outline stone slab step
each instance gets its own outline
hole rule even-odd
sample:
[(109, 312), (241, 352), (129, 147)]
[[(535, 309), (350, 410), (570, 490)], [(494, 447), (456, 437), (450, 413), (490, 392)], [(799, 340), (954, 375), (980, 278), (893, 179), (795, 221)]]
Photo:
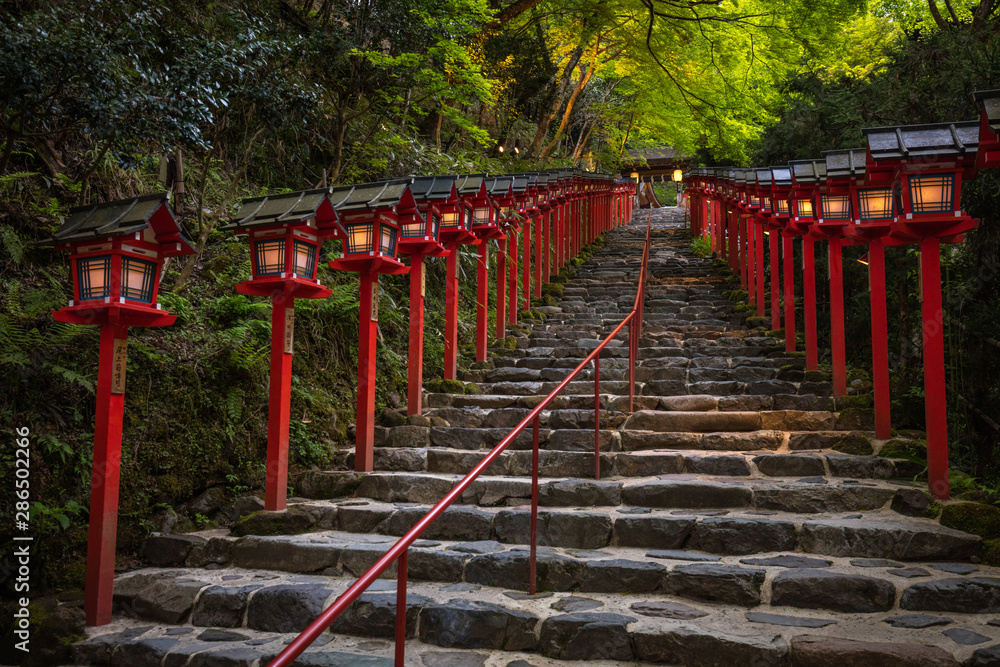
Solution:
[[(818, 484), (827, 483), (823, 478), (912, 479), (922, 474), (925, 466), (907, 460), (825, 453), (751, 454), (743, 452), (717, 452), (673, 450), (653, 450), (622, 452), (620, 433), (605, 430), (601, 435), (600, 469), (602, 478), (622, 478), (631, 479), (649, 476), (688, 474), (745, 477), (762, 475), (768, 477), (805, 477)], [(374, 455), (374, 470), (385, 472), (425, 472), (465, 475), (488, 455), (486, 448), (476, 451), (427, 447), (376, 448)], [(539, 473), (541, 477), (564, 477), (587, 478), (594, 476), (593, 434), (583, 431), (540, 431)], [(531, 469), (531, 452), (524, 449), (511, 448), (501, 454), (485, 472), (490, 476), (528, 475)], [(353, 467), (353, 455), (349, 452), (343, 461), (347, 468)], [(699, 434), (689, 434), (697, 441)]]
[[(692, 549), (710, 553), (747, 555), (765, 552), (795, 550), (825, 555), (912, 560), (943, 560), (968, 561), (980, 557), (982, 538), (940, 526), (934, 521), (901, 516), (886, 508), (863, 513), (796, 514), (774, 510), (728, 509), (651, 509), (647, 507), (609, 507), (571, 508), (549, 507), (543, 511), (546, 540), (553, 546), (596, 548), (612, 545), (673, 549)], [(514, 480), (490, 480), (468, 490), (461, 504), (447, 510), (464, 526), (475, 526), (476, 533), (506, 543), (527, 543), (528, 535), (530, 484)], [(294, 524), (294, 530), (308, 530), (310, 526), (323, 526), (364, 533), (390, 519), (399, 512), (414, 523), (444, 494), (427, 493), (425, 498), (413, 493), (382, 492), (376, 488), (371, 495), (384, 501), (355, 499), (330, 503), (310, 503), (302, 507), (313, 519)], [(266, 526), (254, 532), (290, 530), (280, 517), (263, 515), (235, 529), (244, 532), (261, 523)], [(378, 486), (379, 478), (376, 474), (370, 486)], [(441, 526), (449, 525), (442, 517)]]
[[(847, 480), (830, 483), (822, 477), (805, 478), (802, 482), (747, 478), (743, 479), (690, 474), (599, 481), (574, 478), (547, 478), (539, 483), (539, 504), (550, 507), (587, 507), (591, 506), (680, 509), (753, 509), (806, 514), (868, 511), (886, 506), (901, 487), (885, 482)], [(309, 472), (300, 477), (297, 488), (302, 496), (312, 498), (339, 497), (350, 488), (358, 497), (389, 502), (432, 502), (446, 493), (462, 478), (458, 475), (426, 473), (378, 472), (362, 476), (351, 472)], [(500, 477), (483, 475), (473, 482), (461, 499), (464, 503), (487, 506), (516, 503), (530, 498), (531, 488), (530, 477)], [(337, 493), (333, 497), (323, 491)]]
[[(838, 614), (956, 614), (983, 623), (975, 617), (995, 613), (1000, 580), (983, 572), (958, 577), (931, 567), (863, 567), (842, 559), (816, 558), (785, 553), (758, 558), (712, 558), (706, 555), (630, 549), (612, 550), (557, 549), (541, 546), (538, 553), (538, 589), (543, 591), (622, 595), (633, 604), (676, 604), (679, 600), (720, 605), (790, 614), (802, 609), (832, 612), (831, 624), (839, 621)], [(301, 624), (312, 620), (300, 607), (328, 605), (358, 574), (392, 545), (392, 539), (374, 536), (363, 544), (350, 543), (345, 536), (331, 533), (321, 547), (300, 537), (246, 537), (227, 541), (233, 558), (226, 568), (212, 569), (178, 565), (167, 568), (148, 568), (116, 578), (115, 607), (119, 612), (154, 621), (221, 628), (244, 627), (257, 631), (289, 632), (304, 628), (287, 617), (299, 611)], [(501, 597), (500, 590), (527, 591), (529, 551), (523, 547), (506, 548), (494, 542), (439, 542), (427, 540), (410, 548), (410, 594), (423, 589), (420, 602), (431, 602), (442, 593), (483, 591), (479, 599), (533, 599), (516, 593)], [(388, 571), (367, 595), (375, 595), (395, 588), (396, 571)], [(259, 563), (285, 549), (289, 556), (262, 570)], [(308, 555), (332, 564), (319, 571)], [(207, 541), (220, 551), (225, 538), (213, 537)], [(898, 622), (920, 629), (912, 618)], [(347, 630), (341, 621), (333, 631)], [(996, 568), (979, 568), (995, 575)]]
[[(833, 612), (764, 607), (750, 611), (656, 594), (634, 598), (595, 593), (545, 593), (535, 596), (498, 593), (484, 600), (475, 584), (460, 587), (414, 582), (407, 594), (407, 665), (554, 665), (583, 660), (596, 667), (640, 663), (665, 663), (697, 666), (732, 665), (820, 667), (835, 664), (957, 667), (962, 661), (985, 666), (998, 637), (997, 629), (967, 615), (926, 616), (943, 624), (915, 630), (894, 627), (898, 613), (841, 614)], [(221, 629), (187, 623), (153, 629), (145, 619), (116, 618), (112, 626), (88, 629), (89, 638), (73, 647), (77, 664), (112, 665), (174, 665), (249, 667), (266, 664), (294, 634), (272, 629), (284, 623), (301, 625), (309, 606), (302, 604), (304, 583), (283, 575), (249, 593), (236, 607), (246, 610), (246, 623)], [(391, 633), (395, 610), (395, 587), (378, 586), (362, 596), (299, 664), (325, 667), (347, 665), (387, 667), (391, 664)], [(944, 633), (964, 628), (982, 638), (979, 645), (961, 645)], [(343, 582), (312, 576), (313, 584), (335, 597), (347, 586)], [(286, 617), (278, 618), (277, 607), (261, 610), (265, 599), (288, 600)], [(244, 581), (252, 581), (257, 572), (243, 570)], [(213, 591), (227, 588), (206, 580)]]

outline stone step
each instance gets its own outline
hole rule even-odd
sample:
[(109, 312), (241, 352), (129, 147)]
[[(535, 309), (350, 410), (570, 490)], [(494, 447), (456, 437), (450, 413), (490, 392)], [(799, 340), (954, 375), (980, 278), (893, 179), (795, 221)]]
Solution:
[[(804, 514), (869, 511), (887, 506), (895, 497), (900, 486), (883, 481), (830, 479), (820, 476), (804, 477), (802, 481), (750, 478), (749, 463), (737, 455), (693, 458), (663, 457), (659, 460), (701, 467), (708, 474), (676, 473), (657, 477), (649, 474), (621, 479), (588, 480), (564, 475), (564, 469), (574, 467), (558, 460), (564, 458), (593, 466), (593, 455), (546, 452), (545, 458), (555, 463), (549, 477), (542, 479), (539, 485), (539, 504), (548, 507), (621, 507), (669, 509), (728, 509), (765, 510)], [(461, 474), (444, 472), (376, 472), (364, 474), (335, 471), (309, 471), (299, 477), (296, 488), (301, 497), (317, 499), (341, 498), (348, 494), (379, 501), (428, 503), (444, 495), (461, 480)], [(530, 457), (500, 462), (508, 466), (508, 476), (502, 476), (492, 467), (472, 483), (459, 502), (487, 507), (520, 504), (531, 499)], [(728, 470), (745, 477), (725, 477), (719, 474)], [(639, 457), (632, 457), (633, 465), (640, 465)]]
[[(640, 393), (634, 396), (632, 406), (633, 410), (648, 410), (694, 412), (735, 412), (753, 410), (815, 410), (831, 412), (852, 411), (847, 414), (854, 415), (859, 424), (870, 419), (870, 412), (854, 410), (859, 405), (867, 405), (867, 401), (858, 401), (856, 396), (835, 398), (804, 395), (755, 395), (723, 396), (688, 394), (661, 396)], [(535, 394), (523, 395), (510, 393), (504, 394), (447, 394), (426, 392), (424, 396), (424, 406), (431, 408), (445, 407), (494, 409), (505, 408), (534, 408), (544, 397)], [(576, 394), (565, 390), (548, 405), (554, 410), (569, 409), (592, 410), (594, 405), (593, 385), (590, 392)], [(600, 409), (629, 412), (628, 394), (607, 393), (607, 383), (601, 382)]]
[[(1000, 585), (997, 568), (955, 563), (907, 563), (885, 558), (802, 555), (785, 548), (754, 558), (731, 552), (723, 554), (646, 545), (605, 547), (590, 539), (587, 546), (547, 546), (543, 537), (560, 530), (551, 513), (539, 517), (538, 588), (549, 591), (636, 595), (661, 593), (682, 598), (745, 607), (763, 605), (858, 613), (899, 611), (974, 614), (995, 614)], [(229, 613), (229, 624), (245, 617), (219, 604), (253, 583), (269, 586), (284, 573), (322, 575), (333, 584), (359, 576), (389, 549), (410, 518), (406, 517), (394, 526), (376, 525), (377, 535), (330, 531), (294, 536), (190, 536), (182, 543), (177, 536), (152, 536), (144, 548), (160, 566), (117, 578), (115, 607), (164, 622), (179, 622), (191, 611), (193, 623), (208, 625), (230, 627), (218, 612)], [(454, 530), (442, 530), (410, 547), (408, 572), (410, 580), (527, 590), (529, 549), (482, 538), (468, 524), (464, 532), (473, 539), (454, 540)], [(162, 609), (180, 598), (186, 602), (181, 608)], [(382, 575), (384, 579), (396, 578), (395, 564)], [(261, 571), (248, 580), (239, 576), (249, 570)], [(297, 583), (317, 585), (307, 579)], [(193, 538), (204, 540), (191, 546)]]
[[(640, 409), (630, 415), (624, 411), (600, 410), (600, 423), (602, 430), (651, 431), (663, 433), (688, 432), (740, 432), (762, 430), (807, 431), (850, 431), (862, 429), (871, 423), (871, 412), (853, 409), (837, 412), (814, 410), (760, 410), (756, 411), (664, 410)], [(435, 419), (443, 419), (449, 426), (425, 426), (405, 425), (388, 427), (385, 440), (391, 446), (395, 431), (406, 428), (407, 433), (422, 429), (421, 433), (429, 433), (431, 428), (446, 429), (513, 429), (531, 413), (528, 407), (483, 408), (471, 406), (455, 407), (429, 407), (423, 415), (429, 422), (418, 419), (411, 420), (423, 423), (435, 423)], [(555, 429), (593, 429), (595, 425), (595, 413), (592, 401), (589, 408), (572, 408), (543, 410), (538, 416), (540, 426)], [(677, 406), (682, 402), (676, 399), (672, 403)]]
[[(850, 607), (867, 609), (859, 613), (785, 605), (735, 606), (663, 592), (624, 597), (599, 591), (548, 592), (533, 596), (509, 591), (482, 600), (485, 589), (477, 584), (448, 585), (414, 582), (407, 588), (407, 658), (421, 665), (483, 665), (503, 652), (502, 665), (535, 665), (546, 658), (611, 666), (642, 663), (821, 667), (834, 664), (956, 667), (968, 658), (975, 665), (988, 665), (1000, 632), (971, 614), (949, 613), (947, 617), (884, 611), (876, 578), (852, 582), (836, 595)], [(144, 608), (138, 619), (123, 619), (113, 627), (89, 628), (90, 639), (74, 646), (75, 664), (112, 665), (170, 665), (256, 667), (272, 659), (317, 610), (346, 590), (347, 582), (332, 577), (283, 575), (261, 581), (254, 570), (234, 570), (227, 582), (218, 573), (199, 573), (202, 587), (197, 601), (189, 594), (192, 588), (166, 576), (152, 583), (130, 583), (136, 604), (152, 596), (149, 589), (179, 589), (181, 601), (193, 610), (167, 628), (151, 628), (147, 619), (161, 616)], [(296, 665), (355, 666), (390, 667), (396, 596), (394, 581), (375, 584)], [(694, 564), (684, 573), (669, 573), (663, 581), (696, 582), (709, 591), (711, 566)], [(960, 644), (953, 637), (979, 641), (984, 648)], [(539, 569), (547, 574), (559, 572), (558, 561)], [(127, 578), (150, 578), (156, 572), (139, 572)], [(756, 581), (751, 575), (746, 581), (751, 592)], [(636, 574), (650, 578), (646, 570)]]
[[(926, 466), (908, 460), (859, 455), (846, 455), (835, 452), (759, 454), (757, 449), (750, 453), (735, 451), (664, 450), (616, 451), (622, 444), (617, 432), (603, 432), (601, 440), (600, 471), (603, 479), (692, 474), (728, 477), (805, 477), (816, 483), (825, 483), (820, 478), (891, 479), (912, 479), (923, 476)], [(374, 469), (383, 472), (422, 472), (466, 475), (488, 455), (487, 447), (477, 451), (442, 448), (377, 448), (374, 454)], [(541, 477), (574, 477), (586, 479), (594, 476), (593, 435), (578, 431), (540, 431), (539, 473)], [(531, 474), (531, 454), (530, 450), (512, 448), (500, 454), (486, 471), (491, 476), (521, 476)], [(353, 468), (353, 457), (348, 451), (343, 461), (344, 467)]]

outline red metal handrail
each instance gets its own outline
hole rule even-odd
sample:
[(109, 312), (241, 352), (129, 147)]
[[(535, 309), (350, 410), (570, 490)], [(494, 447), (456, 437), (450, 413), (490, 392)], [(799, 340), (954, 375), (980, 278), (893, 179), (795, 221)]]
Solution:
[(403, 667), (405, 646), (408, 548), (471, 484), (506, 448), (531, 423), (533, 432), (532, 483), (530, 538), (529, 593), (536, 593), (536, 564), (539, 458), (539, 415), (590, 362), (595, 361), (595, 479), (600, 477), (600, 445), (599, 354), (629, 323), (629, 411), (633, 411), (635, 366), (638, 354), (638, 342), (641, 332), (646, 277), (650, 243), (651, 213), (647, 226), (635, 302), (630, 312), (602, 342), (555, 388), (476, 466), (370, 568), (269, 663), (269, 667), (288, 667), (398, 558), (395, 642), (395, 667)]

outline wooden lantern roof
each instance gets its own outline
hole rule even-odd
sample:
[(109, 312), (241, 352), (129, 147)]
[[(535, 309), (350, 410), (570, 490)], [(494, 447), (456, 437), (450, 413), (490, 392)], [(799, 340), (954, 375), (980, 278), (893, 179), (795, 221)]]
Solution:
[(375, 211), (389, 209), (400, 209), (400, 213), (417, 208), (409, 186), (409, 179), (394, 179), (392, 180), (347, 186), (331, 189), (330, 198), (334, 208), (338, 214), (360, 211)]
[(985, 119), (990, 130), (996, 133), (1000, 134), (1000, 90), (989, 90), (975, 93), (975, 99), (980, 107), (983, 118)]
[(459, 178), (457, 175), (446, 175), (442, 176), (414, 177), (408, 178), (410, 191), (416, 203), (454, 203), (457, 197), (456, 184)]
[(792, 169), (788, 166), (775, 166), (770, 168), (771, 176), (773, 187), (786, 189), (791, 187), (793, 182), (792, 177)]
[(223, 230), (241, 231), (256, 227), (293, 224), (304, 222), (312, 218), (316, 218), (317, 228), (321, 229), (333, 227), (336, 222), (336, 214), (329, 196), (329, 188), (323, 188), (244, 199), (233, 223), (223, 226)]
[(52, 238), (41, 241), (39, 245), (66, 246), (75, 243), (138, 233), (150, 229), (157, 243), (162, 245), (162, 256), (192, 255), (195, 251), (169, 206), (167, 192), (133, 198), (71, 208), (67, 219), (53, 234)]
[(979, 142), (979, 121), (962, 122), (871, 128), (861, 130), (867, 139), (868, 153), (873, 161), (933, 160), (943, 158), (954, 158), (958, 160), (966, 156), (975, 156)]
[(488, 174), (483, 173), (481, 174), (471, 174), (458, 176), (455, 185), (458, 195), (463, 197), (478, 198), (485, 197), (487, 193), (485, 187)]
[(825, 158), (827, 178), (864, 178), (866, 171), (866, 151), (863, 147), (859, 149), (850, 149), (823, 151), (822, 154)]
[(806, 185), (819, 183), (827, 177), (826, 160), (796, 160), (789, 162), (793, 181), (797, 185), (802, 184)]

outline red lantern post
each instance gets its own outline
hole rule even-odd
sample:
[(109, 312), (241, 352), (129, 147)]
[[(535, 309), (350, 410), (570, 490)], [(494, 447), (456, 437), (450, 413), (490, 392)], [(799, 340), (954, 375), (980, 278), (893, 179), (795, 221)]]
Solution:
[(477, 266), (477, 323), (476, 347), (477, 361), (486, 360), (488, 331), (488, 245), (490, 240), (496, 240), (498, 245), (496, 277), (497, 289), (496, 318), (496, 332), (498, 339), (505, 335), (506, 311), (506, 256), (504, 245), (507, 239), (506, 226), (502, 219), (503, 209), (512, 207), (514, 199), (514, 178), (510, 176), (487, 178), (485, 184), (487, 199), (477, 202), (472, 230), (479, 240), (479, 260)]
[(947, 499), (949, 495), (947, 412), (943, 330), (945, 323), (941, 292), (940, 243), (961, 243), (965, 233), (977, 227), (979, 221), (962, 213), (960, 200), (962, 179), (974, 176), (979, 136), (979, 122), (974, 122), (863, 129), (868, 142), (868, 164), (891, 169), (893, 191), (898, 204), (890, 229), (891, 237), (898, 242), (920, 244), (920, 291), (922, 299), (924, 378), (929, 487), (937, 499)]
[(294, 334), (294, 299), (299, 298), (324, 298), (330, 296), (330, 290), (321, 286), (317, 278), (319, 252), (324, 238), (342, 238), (343, 234), (328, 195), (328, 188), (244, 199), (234, 222), (222, 229), (248, 235), (251, 246), (251, 279), (236, 285), (236, 292), (248, 295), (270, 297), (272, 302), (271, 360), (270, 368), (267, 456), (265, 480), (265, 510), (285, 510), (287, 493), (290, 403)]
[(846, 239), (846, 228), (852, 224), (852, 209), (850, 203), (851, 187), (864, 184), (866, 155), (864, 148), (823, 152), (826, 163), (826, 179), (818, 185), (813, 203), (817, 221), (810, 226), (813, 235), (828, 240), (828, 248), (831, 315), (831, 354), (834, 397), (841, 397), (847, 394), (842, 249)]
[(86, 579), (84, 607), (87, 625), (95, 626), (107, 624), (111, 619), (117, 525), (128, 328), (132, 326), (149, 327), (171, 325), (176, 318), (160, 308), (157, 298), (162, 266), (166, 257), (192, 254), (195, 250), (185, 238), (167, 202), (167, 192), (138, 198), (73, 208), (64, 224), (43, 244), (69, 251), (74, 298), (67, 306), (52, 313), (57, 322), (100, 326), (100, 349), (97, 387)]
[(360, 299), (358, 366), (358, 388), (356, 418), (355, 471), (364, 472), (373, 470), (374, 424), (378, 315), (379, 309), (378, 276), (382, 274), (398, 275), (407, 273), (409, 269), (396, 259), (401, 220), (408, 222), (420, 215), (406, 180), (343, 187), (332, 190), (330, 197), (344, 230), (343, 257), (329, 262), (332, 269), (360, 273)]
[(457, 176), (439, 176), (409, 179), (410, 191), (421, 214), (401, 217), (401, 235), (399, 241), (399, 253), (410, 256), (408, 383), (407, 415), (421, 415), (422, 407), (424, 319), (424, 304), (426, 293), (426, 274), (423, 259), (428, 256), (441, 257), (449, 253), (440, 242), (440, 234), (446, 223), (451, 230), (461, 226), (462, 217), (455, 185)]
[[(813, 197), (816, 190), (826, 179), (826, 160), (791, 161), (793, 183), (790, 208), (791, 216), (785, 227), (785, 233), (789, 236), (801, 236), (803, 251), (803, 313), (806, 354), (806, 368), (810, 370), (818, 370), (818, 355), (815, 276), (815, 241), (820, 238), (812, 234), (811, 227), (815, 219), (816, 206)], [(787, 284), (793, 284), (791, 273), (793, 262), (791, 256), (791, 238), (789, 238), (786, 266), (789, 270), (789, 274), (786, 278)], [(786, 321), (786, 348), (788, 344), (788, 330)], [(791, 343), (794, 349), (794, 331)], [(786, 314), (789, 309), (786, 303)]]
[(766, 307), (764, 265), (764, 229), (768, 227), (773, 214), (772, 204), (773, 200), (772, 195), (773, 188), (771, 168), (753, 170), (756, 181), (756, 188), (755, 192), (759, 202), (759, 207), (752, 219), (752, 231), (754, 247), (754, 272), (756, 280), (756, 295), (757, 317), (764, 317)]
[(771, 167), (772, 184), (770, 198), (771, 216), (767, 223), (764, 233), (768, 241), (768, 251), (770, 259), (771, 317), (771, 326), (773, 330), (781, 329), (781, 304), (780, 271), (779, 264), (780, 258), (779, 241), (780, 233), (789, 223), (791, 215), (789, 199), (793, 182), (791, 167)]
[[(475, 226), (489, 225), (491, 221), (491, 211), (486, 188), (487, 174), (474, 174), (459, 177), (455, 187), (459, 196), (460, 226), (452, 228), (443, 225), (441, 234), (448, 250), (446, 284), (446, 325), (444, 351), (444, 379), (457, 379), (458, 327), (458, 271), (459, 249), (462, 244), (479, 246), (480, 263), (484, 261), (485, 248), (473, 230)], [(476, 346), (477, 360), (485, 360), (486, 350), (485, 332), (480, 339), (477, 328)], [(485, 300), (485, 287), (478, 287), (477, 302)], [(485, 322), (485, 314), (481, 317)], [(477, 318), (479, 308), (477, 304)]]

